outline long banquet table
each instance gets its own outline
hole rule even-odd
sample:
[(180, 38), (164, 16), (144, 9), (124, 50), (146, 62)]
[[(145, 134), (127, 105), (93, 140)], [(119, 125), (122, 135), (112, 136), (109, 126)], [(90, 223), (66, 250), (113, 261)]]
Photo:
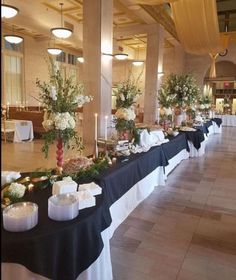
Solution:
[(222, 119), (222, 126), (227, 126), (236, 127), (236, 115), (216, 115), (215, 117)]
[(65, 280), (108, 280), (112, 279), (112, 271), (109, 241), (115, 230), (138, 204), (143, 200), (159, 185), (164, 185), (168, 174), (183, 160), (189, 157), (189, 143), (185, 133), (181, 133), (167, 143), (152, 148), (146, 153), (132, 155), (128, 158), (121, 158), (119, 162), (110, 169), (103, 172), (92, 179), (102, 187), (102, 195), (96, 197), (96, 207), (80, 210), (78, 217), (71, 221), (63, 222), (58, 222), (50, 220), (47, 213), (47, 200), (51, 193), (51, 187), (31, 193), (26, 196), (27, 200), (36, 202), (39, 206), (39, 224), (30, 231), (19, 233), (13, 233), (5, 231), (2, 225), (2, 280), (14, 279), (23, 280), (33, 279), (42, 280), (48, 279)]

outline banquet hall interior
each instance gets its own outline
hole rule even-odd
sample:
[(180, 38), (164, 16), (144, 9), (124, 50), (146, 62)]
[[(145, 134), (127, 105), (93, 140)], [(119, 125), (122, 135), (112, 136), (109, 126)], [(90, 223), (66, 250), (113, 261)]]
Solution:
[(1, 152), (2, 264), (1, 276), (3, 280), (113, 280), (236, 280), (236, 0), (12, 0), (1, 1)]

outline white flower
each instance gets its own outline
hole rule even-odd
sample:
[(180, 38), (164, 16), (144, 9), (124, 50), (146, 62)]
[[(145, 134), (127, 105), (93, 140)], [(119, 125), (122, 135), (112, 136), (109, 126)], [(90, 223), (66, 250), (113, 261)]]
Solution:
[(120, 96), (121, 101), (125, 101), (125, 97), (123, 93), (122, 93), (118, 96)]
[(205, 105), (203, 104), (201, 104), (200, 107), (200, 109), (205, 109)]
[(19, 198), (23, 197), (25, 192), (26, 188), (24, 185), (17, 183), (11, 183), (11, 184), (8, 190), (12, 196), (14, 196), (18, 198)]
[(205, 104), (205, 108), (207, 109), (211, 106), (209, 104)]
[(71, 115), (68, 120), (68, 127), (72, 129), (76, 128), (75, 127), (75, 123), (76, 124), (74, 119)]
[(65, 177), (64, 176), (62, 180), (65, 181), (69, 182), (72, 181), (72, 178), (69, 176)]
[(68, 123), (67, 119), (63, 118), (61, 113), (57, 113), (54, 119), (55, 127), (58, 130), (65, 130), (67, 127)]
[(130, 120), (134, 120), (136, 116), (134, 110), (131, 108), (119, 108), (116, 113), (115, 116), (120, 119), (124, 119), (129, 121)]
[(172, 111), (171, 108), (165, 108), (164, 111), (165, 109), (165, 113), (167, 116), (172, 115)]
[(57, 100), (57, 96), (56, 87), (55, 86), (51, 86), (51, 89), (50, 96), (52, 99), (52, 100), (56, 101)]

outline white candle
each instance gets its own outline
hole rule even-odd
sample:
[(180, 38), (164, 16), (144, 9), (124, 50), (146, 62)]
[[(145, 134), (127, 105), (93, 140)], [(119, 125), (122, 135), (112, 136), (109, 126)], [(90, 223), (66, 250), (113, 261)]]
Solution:
[(160, 108), (157, 108), (157, 123), (159, 126), (160, 114)]
[(96, 112), (94, 116), (95, 116), (95, 141), (97, 141), (97, 125), (98, 115)]
[(105, 116), (105, 140), (107, 140), (107, 126), (108, 116)]

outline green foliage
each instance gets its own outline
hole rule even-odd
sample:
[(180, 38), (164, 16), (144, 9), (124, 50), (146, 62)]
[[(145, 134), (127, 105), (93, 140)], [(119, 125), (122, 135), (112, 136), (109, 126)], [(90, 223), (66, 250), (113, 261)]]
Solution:
[(77, 181), (82, 180), (86, 180), (94, 178), (96, 176), (102, 171), (108, 168), (109, 166), (108, 161), (104, 158), (102, 159), (97, 159), (95, 163), (89, 168), (85, 169), (81, 169), (79, 172), (73, 173), (67, 174), (69, 173), (63, 173), (63, 175), (67, 176), (71, 176), (73, 180)]
[(167, 108), (172, 107), (177, 107), (185, 108), (189, 106), (192, 106), (197, 103), (198, 98), (199, 94), (199, 89), (193, 76), (189, 74), (184, 75), (180, 75), (174, 74), (173, 73), (166, 77), (166, 78), (164, 82), (162, 83), (158, 98), (160, 105)]
[(142, 94), (141, 91), (138, 86), (138, 82), (131, 78), (128, 79), (122, 83), (118, 84), (116, 92), (116, 108), (129, 108), (135, 104), (139, 96)]

